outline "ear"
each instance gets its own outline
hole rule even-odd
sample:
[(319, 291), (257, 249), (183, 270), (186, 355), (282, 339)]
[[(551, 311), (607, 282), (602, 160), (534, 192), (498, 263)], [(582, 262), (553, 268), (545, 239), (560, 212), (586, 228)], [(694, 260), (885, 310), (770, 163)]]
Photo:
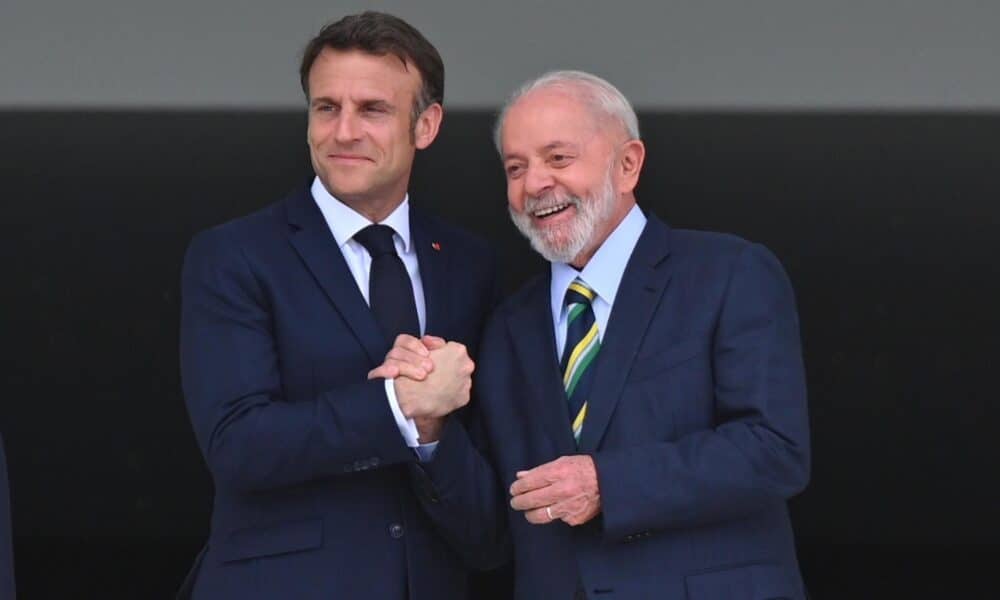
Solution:
[(429, 146), (437, 136), (443, 116), (443, 107), (438, 103), (433, 103), (428, 107), (417, 117), (417, 121), (414, 128), (414, 144), (416, 148), (421, 150)]
[(645, 148), (643, 142), (638, 139), (631, 139), (623, 144), (619, 157), (618, 166), (618, 170), (620, 177), (618, 193), (624, 194), (633, 192), (638, 182), (640, 172), (644, 162), (645, 152)]

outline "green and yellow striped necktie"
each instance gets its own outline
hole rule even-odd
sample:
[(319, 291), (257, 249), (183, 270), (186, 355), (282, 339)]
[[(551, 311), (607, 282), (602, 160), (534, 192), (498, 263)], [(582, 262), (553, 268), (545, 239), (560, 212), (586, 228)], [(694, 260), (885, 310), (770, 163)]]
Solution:
[(572, 430), (575, 440), (579, 443), (580, 435), (587, 411), (587, 399), (594, 372), (595, 361), (600, 349), (600, 341), (597, 324), (591, 304), (597, 294), (577, 277), (567, 289), (564, 303), (568, 310), (566, 341), (560, 366), (563, 374), (563, 381), (567, 397)]

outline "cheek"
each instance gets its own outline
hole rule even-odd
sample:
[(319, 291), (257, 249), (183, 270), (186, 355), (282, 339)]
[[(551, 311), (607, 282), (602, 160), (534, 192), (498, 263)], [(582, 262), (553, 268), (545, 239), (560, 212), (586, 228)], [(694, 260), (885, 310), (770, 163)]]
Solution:
[(518, 181), (508, 180), (507, 185), (507, 195), (509, 207), (517, 213), (521, 213), (524, 208), (524, 196), (522, 190), (523, 186)]
[(323, 129), (321, 125), (314, 122), (311, 118), (307, 128), (307, 142), (310, 147), (314, 148), (320, 144), (323, 138)]

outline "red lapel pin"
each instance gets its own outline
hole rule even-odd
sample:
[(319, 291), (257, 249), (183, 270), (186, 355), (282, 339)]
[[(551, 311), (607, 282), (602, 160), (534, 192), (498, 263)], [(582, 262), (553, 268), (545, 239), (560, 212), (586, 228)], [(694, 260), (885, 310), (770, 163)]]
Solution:
[(441, 249), (441, 245), (437, 242), (432, 242), (431, 247), (436, 251), (440, 251)]

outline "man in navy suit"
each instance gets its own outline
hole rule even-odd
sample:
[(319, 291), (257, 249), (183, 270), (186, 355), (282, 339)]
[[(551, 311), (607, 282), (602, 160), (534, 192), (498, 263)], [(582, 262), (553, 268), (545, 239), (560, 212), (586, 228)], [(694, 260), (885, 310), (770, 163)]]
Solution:
[(8, 481), (5, 457), (2, 438), (0, 438), (0, 600), (12, 600), (15, 596), (12, 544), (11, 537), (9, 502)]
[[(183, 270), (181, 358), (184, 394), (195, 434), (216, 486), (210, 536), (181, 593), (199, 599), (328, 599), (332, 598), (427, 599), (465, 598), (468, 565), (489, 566), (485, 558), (434, 520), (469, 520), (461, 513), (428, 512), (423, 505), (437, 502), (419, 462), (429, 457), (450, 413), (468, 403), (473, 364), (469, 357), (496, 296), (494, 256), (485, 243), (411, 208), (406, 190), (415, 152), (432, 144), (442, 119), (443, 67), (439, 53), (418, 31), (396, 17), (370, 12), (345, 18), (324, 28), (305, 50), (300, 76), (308, 101), (308, 144), (316, 178), (273, 206), (199, 234), (190, 244)], [(434, 371), (416, 378), (395, 378), (399, 369), (370, 376), (401, 332), (421, 338), (429, 348), (421, 357)]]
[[(446, 430), (427, 469), (443, 506), (463, 515), (470, 500), (509, 492), (509, 530), (514, 549), (516, 598), (799, 599), (805, 596), (785, 501), (805, 487), (810, 469), (806, 395), (795, 301), (787, 278), (777, 259), (763, 247), (728, 235), (673, 229), (637, 207), (634, 192), (646, 156), (634, 111), (619, 90), (593, 75), (573, 71), (549, 73), (519, 89), (502, 112), (495, 132), (508, 183), (509, 212), (517, 226), (552, 266), (508, 299), (489, 321), (477, 358), (472, 439), (482, 440), (474, 448), (455, 426)], [(488, 511), (478, 513), (484, 531), (498, 527)], [(397, 346), (415, 351), (419, 341), (402, 337)]]

